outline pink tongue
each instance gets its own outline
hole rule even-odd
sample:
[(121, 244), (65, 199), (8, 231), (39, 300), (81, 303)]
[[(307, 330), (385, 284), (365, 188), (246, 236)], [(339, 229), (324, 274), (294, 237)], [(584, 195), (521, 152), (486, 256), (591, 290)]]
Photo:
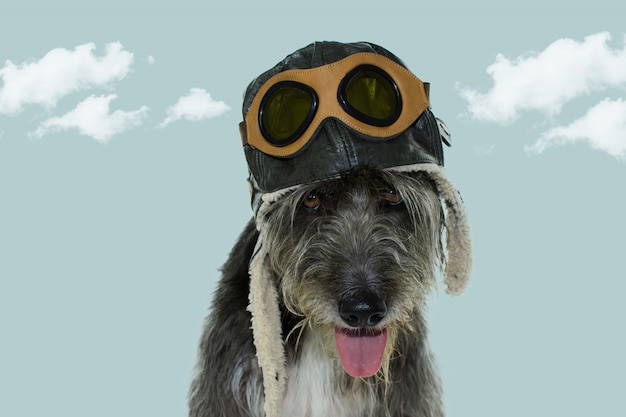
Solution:
[(375, 334), (368, 334), (363, 331), (356, 333), (350, 333), (340, 330), (335, 330), (335, 339), (338, 351), (344, 368), (347, 373), (354, 377), (367, 377), (375, 375), (380, 368), (387, 340), (387, 334), (386, 330)]

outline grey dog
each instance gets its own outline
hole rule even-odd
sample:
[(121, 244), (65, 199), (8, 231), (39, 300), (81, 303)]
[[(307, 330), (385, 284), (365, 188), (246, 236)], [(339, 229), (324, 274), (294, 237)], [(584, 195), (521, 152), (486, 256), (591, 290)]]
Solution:
[(189, 417), (440, 417), (444, 415), (439, 377), (427, 341), (425, 302), (442, 270), (448, 293), (459, 294), (466, 286), (471, 265), (469, 233), (460, 195), (444, 175), (442, 142), (450, 143), (445, 126), (429, 109), (428, 88), (391, 53), (370, 43), (319, 42), (299, 50), (253, 81), (246, 93), (241, 133), (249, 169), (254, 216), (236, 243), (224, 267), (201, 338), (197, 373), (192, 383), (189, 402)]
[[(296, 190), (269, 214), (270, 231), (266, 239), (272, 272), (281, 291), (282, 334), (286, 335), (288, 384), (284, 416), (443, 416), (440, 388), (432, 357), (426, 344), (426, 327), (423, 314), (424, 298), (435, 282), (435, 267), (442, 262), (441, 234), (443, 222), (442, 210), (433, 183), (423, 175), (392, 174), (374, 169), (363, 169), (345, 174), (339, 179)], [(191, 416), (262, 416), (262, 376), (255, 356), (248, 310), (248, 266), (259, 234), (251, 223), (240, 237), (223, 269), (223, 273), (201, 343), (201, 370), (193, 385), (191, 399)], [(354, 378), (342, 369), (335, 338), (340, 339), (347, 338), (387, 338), (379, 372), (370, 378)]]

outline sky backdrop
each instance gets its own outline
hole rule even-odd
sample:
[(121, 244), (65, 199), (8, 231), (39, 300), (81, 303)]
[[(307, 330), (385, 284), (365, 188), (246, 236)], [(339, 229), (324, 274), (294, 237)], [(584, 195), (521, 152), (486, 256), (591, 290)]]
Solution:
[(463, 194), (470, 220), (475, 254), (473, 280), (465, 294), (451, 298), (441, 291), (430, 297), (431, 344), (439, 359), (449, 417), (625, 416), (626, 322), (624, 259), (626, 227), (626, 54), (624, 6), (614, 0), (580, 1), (327, 1), (68, 1), (21, 0), (0, 5), (0, 415), (10, 417), (186, 416), (186, 398), (203, 321), (224, 260), (250, 215), (245, 160), (237, 130), (244, 88), (255, 77), (295, 50), (317, 40), (370, 41), (393, 51), (420, 79), (430, 82), (432, 111), (451, 128), (453, 147), (445, 149), (447, 173)]

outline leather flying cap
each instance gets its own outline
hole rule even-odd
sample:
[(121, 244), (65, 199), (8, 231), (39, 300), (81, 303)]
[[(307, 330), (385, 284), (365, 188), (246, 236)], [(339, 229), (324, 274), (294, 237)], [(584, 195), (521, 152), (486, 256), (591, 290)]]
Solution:
[[(363, 134), (352, 129), (337, 118), (329, 117), (320, 123), (312, 137), (305, 147), (295, 154), (284, 157), (272, 156), (264, 153), (247, 143), (243, 131), (244, 149), (250, 172), (250, 180), (253, 190), (253, 207), (257, 208), (260, 195), (298, 185), (334, 178), (357, 167), (368, 166), (383, 169), (425, 163), (430, 163), (443, 166), (443, 156), (442, 141), (437, 120), (427, 107), (406, 130), (384, 139)], [(242, 111), (245, 119), (252, 102), (263, 85), (275, 75), (288, 70), (317, 68), (339, 61), (351, 55), (366, 52), (381, 55), (404, 67), (403, 63), (394, 55), (382, 47), (369, 43), (315, 42), (291, 54), (273, 68), (257, 77), (248, 87), (245, 94)]]

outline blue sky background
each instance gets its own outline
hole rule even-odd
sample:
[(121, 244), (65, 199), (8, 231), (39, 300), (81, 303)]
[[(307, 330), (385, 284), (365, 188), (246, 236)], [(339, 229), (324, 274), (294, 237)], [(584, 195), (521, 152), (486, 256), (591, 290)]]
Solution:
[(245, 162), (237, 129), (243, 92), (249, 81), (287, 55), (315, 40), (370, 41), (392, 50), (423, 80), (430, 81), (432, 110), (450, 126), (454, 146), (445, 151), (449, 176), (462, 192), (470, 218), (475, 249), (474, 279), (466, 293), (453, 299), (441, 291), (430, 299), (431, 343), (440, 360), (449, 416), (626, 416), (623, 396), (626, 348), (623, 263), (626, 231), (626, 108), (626, 50), (622, 7), (616, 1), (367, 1), (118, 1), (19, 1), (0, 5), (0, 416), (184, 416), (198, 339), (221, 265), (250, 214)]

